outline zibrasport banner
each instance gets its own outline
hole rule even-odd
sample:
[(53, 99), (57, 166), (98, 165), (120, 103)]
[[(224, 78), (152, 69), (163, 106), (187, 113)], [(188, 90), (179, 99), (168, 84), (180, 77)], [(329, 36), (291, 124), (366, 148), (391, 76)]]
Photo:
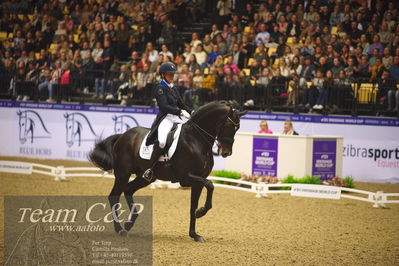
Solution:
[[(32, 103), (23, 103), (4, 101), (0, 101), (0, 121), (1, 125), (0, 140), (1, 146), (0, 155), (13, 156), (33, 157), (47, 159), (63, 159), (84, 161), (97, 139), (124, 132), (128, 129), (137, 126), (150, 127), (157, 112), (157, 108), (62, 104)], [(249, 113), (242, 118), (240, 131), (247, 132), (258, 132), (260, 120), (268, 120), (269, 128), (276, 134), (282, 133), (284, 120), (289, 118), (293, 121), (295, 129), (301, 135), (332, 135), (344, 137), (344, 176), (351, 175), (357, 180), (380, 182), (399, 182), (399, 120), (386, 118), (363, 118), (324, 116), (253, 113)], [(225, 169), (225, 163), (221, 157), (215, 155), (215, 169)]]

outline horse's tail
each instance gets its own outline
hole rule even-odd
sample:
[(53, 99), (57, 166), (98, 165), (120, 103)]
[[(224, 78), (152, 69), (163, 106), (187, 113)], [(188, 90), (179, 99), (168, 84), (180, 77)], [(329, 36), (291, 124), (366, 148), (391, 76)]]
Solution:
[(112, 170), (114, 166), (113, 159), (113, 147), (118, 138), (123, 134), (116, 134), (111, 136), (107, 138), (96, 143), (96, 144), (93, 150), (89, 153), (88, 158), (88, 159), (98, 167), (103, 170), (106, 171)]

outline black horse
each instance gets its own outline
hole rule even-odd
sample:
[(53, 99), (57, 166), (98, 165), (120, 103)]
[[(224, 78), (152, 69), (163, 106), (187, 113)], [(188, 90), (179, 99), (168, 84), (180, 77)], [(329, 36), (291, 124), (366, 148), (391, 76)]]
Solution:
[[(240, 127), (240, 117), (246, 113), (233, 108), (231, 104), (222, 101), (220, 102), (212, 102), (198, 109), (186, 123), (182, 125), (179, 141), (175, 153), (169, 162), (158, 162), (154, 168), (154, 176), (158, 179), (167, 181), (178, 182), (184, 187), (191, 187), (191, 199), (189, 236), (199, 242), (204, 242), (203, 237), (197, 234), (195, 228), (196, 219), (205, 215), (212, 207), (213, 182), (206, 179), (210, 173), (214, 165), (212, 147), (216, 140), (218, 147), (218, 153), (224, 157), (231, 156), (235, 133)], [(122, 134), (113, 135), (98, 143), (89, 155), (89, 159), (102, 170), (107, 171), (114, 169), (115, 180), (113, 188), (109, 196), (111, 207), (119, 203), (120, 196), (123, 192), (133, 217), (124, 224), (124, 230), (119, 222), (114, 220), (115, 231), (121, 235), (125, 235), (133, 226), (138, 215), (135, 214), (133, 196), (136, 191), (150, 184), (147, 180), (142, 177), (143, 172), (150, 166), (148, 160), (140, 159), (139, 152), (140, 146), (149, 129), (141, 127), (135, 127)], [(207, 195), (204, 207), (197, 209), (200, 195), (204, 185), (207, 190)], [(130, 174), (136, 174), (136, 178), (129, 183)], [(113, 217), (118, 217), (117, 211)]]

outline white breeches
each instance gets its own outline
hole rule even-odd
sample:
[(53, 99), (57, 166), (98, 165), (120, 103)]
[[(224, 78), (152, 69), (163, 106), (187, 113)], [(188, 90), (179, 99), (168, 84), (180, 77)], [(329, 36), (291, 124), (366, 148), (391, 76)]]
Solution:
[(168, 134), (172, 128), (174, 123), (184, 124), (187, 120), (183, 116), (181, 120), (177, 115), (168, 114), (162, 121), (159, 126), (158, 129), (158, 139), (160, 148), (164, 148), (166, 144)]

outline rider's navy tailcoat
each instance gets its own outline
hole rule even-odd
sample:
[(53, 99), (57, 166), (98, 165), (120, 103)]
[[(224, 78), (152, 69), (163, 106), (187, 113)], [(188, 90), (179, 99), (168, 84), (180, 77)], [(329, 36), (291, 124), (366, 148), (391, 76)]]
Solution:
[(167, 114), (172, 114), (178, 116), (181, 114), (182, 109), (187, 111), (191, 115), (192, 109), (185, 104), (181, 98), (179, 93), (175, 87), (170, 88), (163, 79), (155, 88), (155, 95), (159, 108), (159, 112), (156, 118), (151, 127), (151, 131), (147, 139), (146, 144), (147, 146), (152, 144), (156, 141), (158, 134), (158, 127)]

